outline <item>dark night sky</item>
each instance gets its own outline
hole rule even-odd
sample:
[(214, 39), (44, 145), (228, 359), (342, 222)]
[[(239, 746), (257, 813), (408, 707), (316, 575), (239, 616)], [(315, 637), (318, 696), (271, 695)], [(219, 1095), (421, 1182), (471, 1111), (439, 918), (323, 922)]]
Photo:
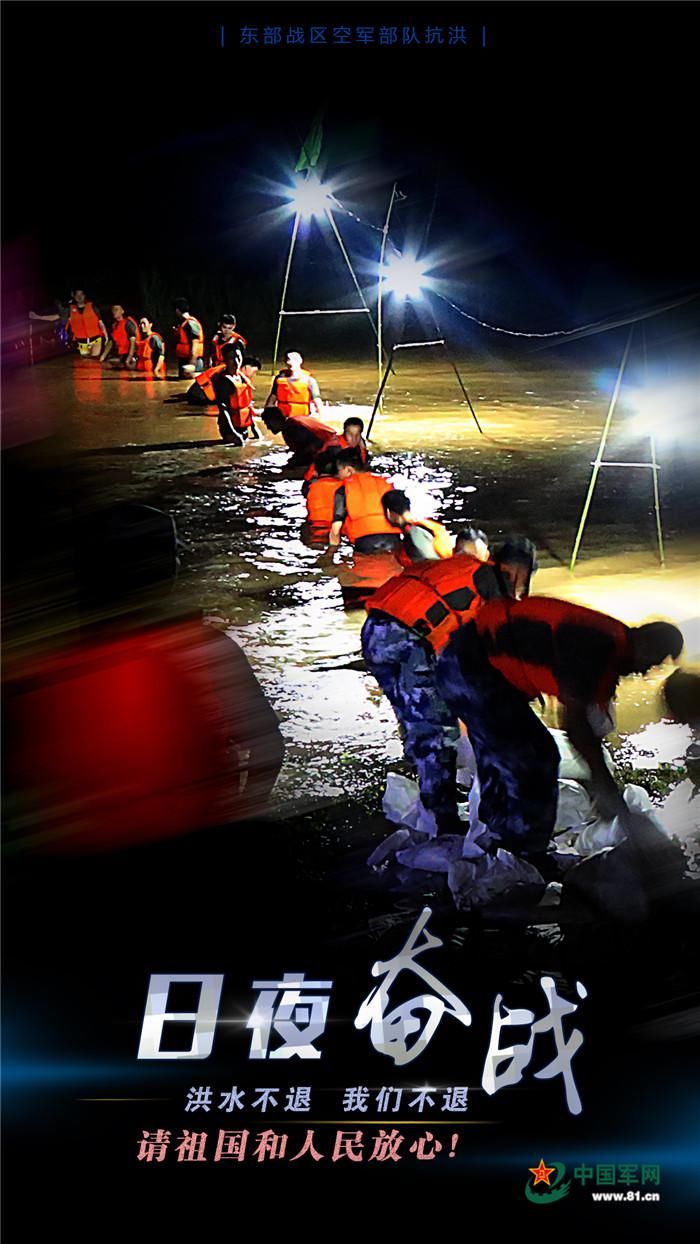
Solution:
[[(164, 298), (207, 286), (213, 303), (234, 285), (268, 322), (279, 292), (289, 225), (265, 232), (260, 217), (271, 206), (255, 180), (291, 168), (316, 109), (324, 102), (328, 172), (353, 183), (339, 195), (343, 202), (374, 223), (381, 223), (393, 177), (406, 195), (391, 230), (398, 244), (421, 238), (434, 205), (428, 248), (456, 251), (448, 274), (459, 282), (457, 301), (489, 318), (530, 327), (562, 327), (695, 288), (698, 282), (692, 137), (695, 90), (693, 5), (684, 3), (356, 4), (20, 3), (4, 4), (4, 241), (32, 238), (37, 254), (33, 299), (64, 294), (71, 282), (85, 284), (103, 301), (139, 299), (144, 271), (158, 272)], [(486, 23), (488, 48), (239, 48), (240, 21), (256, 26), (299, 24), (464, 24), (476, 39)], [(341, 224), (354, 257), (375, 255), (379, 236), (344, 219)], [(298, 276), (300, 300), (307, 279), (315, 301), (327, 266), (320, 257)], [(218, 46), (223, 19), (227, 48)]]

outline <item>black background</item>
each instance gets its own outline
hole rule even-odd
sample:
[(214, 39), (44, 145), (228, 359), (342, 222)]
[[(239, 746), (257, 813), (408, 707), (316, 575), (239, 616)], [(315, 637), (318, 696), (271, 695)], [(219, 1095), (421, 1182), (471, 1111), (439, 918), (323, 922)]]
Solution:
[[(262, 353), (269, 351), (290, 223), (265, 228), (265, 213), (282, 201), (271, 198), (269, 182), (286, 183), (316, 110), (325, 108), (322, 164), (331, 176), (341, 175), (341, 201), (377, 226), (382, 223), (393, 178), (407, 197), (396, 209), (391, 233), (399, 244), (450, 254), (440, 273), (460, 282), (459, 304), (489, 320), (527, 329), (563, 328), (688, 291), (698, 284), (692, 122), (694, 107), (694, 6), (682, 3), (457, 3), (449, 5), (102, 3), (16, 3), (5, 3), (4, 238), (30, 242), (34, 259), (23, 298), (38, 304), (83, 284), (102, 304), (155, 302), (156, 316), (169, 314), (171, 298), (186, 293), (206, 321), (233, 300)], [(466, 25), (469, 47), (240, 47), (240, 26), (300, 25), (322, 21), (334, 25)], [(296, 300), (337, 295), (343, 271), (312, 253), (296, 275)], [(376, 258), (379, 235), (340, 216), (348, 246), (358, 260)], [(467, 322), (454, 319), (453, 332), (468, 334)]]
[[(450, 275), (465, 282), (482, 315), (549, 329), (690, 291), (697, 280), (695, 178), (691, 115), (696, 89), (694, 6), (684, 4), (224, 5), (178, 3), (4, 4), (4, 236), (6, 256), (25, 256), (10, 291), (16, 307), (43, 304), (81, 284), (100, 301), (133, 305), (151, 289), (167, 311), (171, 297), (199, 292), (207, 316), (234, 293), (239, 314), (268, 351), (288, 235), (263, 231), (259, 217), (270, 205), (256, 178), (281, 179), (292, 166), (318, 105), (326, 104), (324, 160), (352, 183), (340, 198), (378, 224), (394, 177), (408, 197), (396, 212), (396, 238), (420, 242), (431, 218), (429, 246), (455, 248)], [(685, 929), (588, 944), (585, 980), (592, 994), (577, 1078), (586, 1105), (575, 1122), (564, 1111), (560, 1081), (477, 1102), (476, 1116), (501, 1119), (494, 1128), (463, 1128), (459, 1162), (338, 1166), (138, 1166), (134, 1156), (142, 1128), (203, 1126), (202, 1116), (182, 1113), (190, 1083), (273, 1084), (276, 1072), (249, 1071), (246, 1035), (218, 1037), (211, 1068), (143, 1075), (135, 1055), (150, 972), (223, 971), (227, 1006), (246, 1011), (251, 980), (294, 968), (337, 981), (337, 1018), (311, 1082), (329, 1088), (394, 1082), (390, 1066), (351, 1025), (352, 1014), (370, 986), (373, 959), (397, 951), (404, 933), (388, 934), (374, 946), (353, 937), (354, 910), (345, 873), (307, 864), (298, 826), (215, 830), (162, 848), (84, 860), (12, 859), (5, 868), (6, 1039), (25, 1074), (8, 1080), (8, 1122), (14, 1127), (7, 1197), (15, 1237), (34, 1241), (57, 1227), (79, 1241), (196, 1224), (199, 1237), (257, 1229), (267, 1239), (272, 1222), (326, 1236), (347, 1223), (372, 1235), (427, 1212), (434, 1229), (453, 1219), (466, 1232), (478, 1216), (497, 1227), (509, 1210), (522, 1213), (526, 1167), (544, 1159), (633, 1161), (639, 1146), (673, 1175), (673, 1153), (682, 1158), (663, 1216), (685, 1211), (693, 1081), (685, 1046), (651, 1047), (629, 1039), (635, 985), (666, 971)], [(533, 1000), (526, 945), (518, 935), (494, 945), (480, 935), (430, 965), (480, 1016), (473, 1032), (440, 1031), (417, 1081), (478, 1084), (493, 996), (509, 988)], [(239, 48), (237, 25), (290, 24), (298, 24), (454, 24), (487, 29), (488, 49)], [(164, 1103), (86, 1104), (82, 1097), (166, 1096)], [(572, 1200), (540, 1213), (564, 1233), (572, 1220)], [(582, 950), (576, 939), (551, 965), (575, 974)], [(348, 241), (370, 252), (377, 238), (346, 223)], [(305, 1067), (282, 1082), (306, 1083)]]

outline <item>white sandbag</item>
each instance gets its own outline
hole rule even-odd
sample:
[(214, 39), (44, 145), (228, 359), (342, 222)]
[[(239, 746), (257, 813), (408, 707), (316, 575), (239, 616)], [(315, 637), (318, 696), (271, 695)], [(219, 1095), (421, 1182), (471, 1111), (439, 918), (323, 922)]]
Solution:
[(471, 743), (467, 734), (461, 732), (457, 746), (457, 781), (465, 787), (469, 786), (476, 776), (476, 760)]
[(623, 798), (627, 806), (631, 811), (650, 815), (650, 819), (656, 822), (658, 828), (661, 828), (655, 814), (655, 810), (648, 792), (641, 786), (634, 784), (627, 784), (623, 791)]
[(411, 834), (408, 829), (402, 828), (395, 831), (383, 840), (368, 858), (367, 863), (370, 868), (381, 868), (396, 851), (411, 841)]
[(625, 834), (616, 817), (611, 821), (603, 821), (597, 818), (582, 826), (573, 843), (576, 853), (584, 858), (604, 849), (617, 845), (625, 840)]
[(538, 909), (555, 908), (560, 906), (563, 887), (562, 883), (553, 881), (548, 884), (542, 898), (538, 904)]
[(589, 782), (591, 774), (589, 766), (575, 750), (563, 730), (552, 728), (550, 732), (557, 746), (560, 758), (559, 773), (559, 778), (584, 783)]
[[(560, 758), (559, 778), (578, 782), (584, 785), (590, 781), (591, 775), (589, 766), (574, 748), (565, 732), (552, 727), (549, 731), (557, 746)], [(606, 747), (602, 744), (602, 750), (605, 762), (610, 772), (614, 772), (614, 764)]]
[[(581, 826), (591, 817), (591, 799), (584, 787), (578, 782), (567, 779), (559, 779), (559, 793), (555, 827), (555, 831), (563, 830), (571, 826), (576, 827), (571, 836), (579, 833)], [(466, 858), (473, 857), (472, 844), (479, 841), (485, 846), (489, 840), (487, 827), (479, 817), (480, 788), (478, 777), (475, 777), (469, 795), (468, 805), (469, 811), (469, 829), (465, 839), (463, 854)]]
[(417, 782), (403, 775), (390, 772), (387, 776), (387, 780), (382, 803), (383, 811), (386, 818), (396, 823), (406, 825), (414, 829), (417, 815), (418, 786)]
[(555, 826), (555, 831), (562, 831), (573, 826), (578, 827), (590, 819), (592, 812), (592, 804), (590, 796), (580, 782), (573, 780), (560, 778), (558, 782), (558, 799)]
[[(597, 818), (582, 826), (574, 841), (575, 849), (580, 856), (588, 856), (602, 849), (615, 846), (624, 841), (626, 834), (619, 818), (615, 817), (610, 821)], [(622, 792), (624, 801), (631, 812), (644, 815), (655, 829), (665, 833), (664, 826), (656, 815), (648, 793), (642, 787), (629, 783)]]
[(478, 812), (481, 792), (478, 777), (475, 777), (469, 793), (468, 804), (468, 811), (469, 823), (463, 846), (463, 857), (468, 858), (474, 858), (481, 853), (478, 848), (474, 850), (477, 839), (483, 838), (485, 846), (488, 841), (488, 833), (486, 825), (479, 818)]
[(403, 866), (420, 870), (447, 873), (451, 864), (461, 858), (463, 845), (463, 835), (443, 834), (436, 839), (420, 845), (412, 845), (398, 851), (396, 856), (397, 862)]
[[(475, 859), (461, 859), (451, 864), (448, 873), (448, 884), (458, 910), (467, 911), (480, 907), (508, 893), (514, 898), (530, 896), (536, 902), (541, 898), (546, 888), (545, 880), (534, 866), (500, 848), (495, 855), (482, 855)], [(521, 895), (515, 894), (520, 889)]]
[(700, 833), (700, 788), (688, 777), (673, 789), (666, 797), (658, 812), (659, 818), (667, 833), (671, 834), (683, 840), (694, 834)]
[(389, 820), (426, 834), (430, 837), (437, 836), (438, 829), (434, 814), (425, 808), (420, 800), (418, 782), (401, 774), (388, 773), (382, 804), (384, 814)]

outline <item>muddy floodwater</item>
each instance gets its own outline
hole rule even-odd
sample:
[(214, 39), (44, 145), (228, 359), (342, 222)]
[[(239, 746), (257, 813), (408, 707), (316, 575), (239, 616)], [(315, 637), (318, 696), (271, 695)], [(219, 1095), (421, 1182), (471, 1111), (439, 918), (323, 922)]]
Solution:
[[(279, 716), (288, 751), (275, 795), (280, 812), (351, 798), (372, 803), (387, 769), (402, 756), (394, 717), (374, 681), (360, 666), (360, 631), (365, 612), (345, 607), (343, 590), (382, 580), (397, 570), (392, 558), (355, 558), (346, 544), (334, 558), (304, 544), (300, 535), (305, 512), (299, 476), (285, 471), (287, 452), (278, 438), (236, 449), (220, 443), (214, 412), (201, 414), (170, 400), (185, 393), (188, 382), (157, 382), (66, 357), (25, 370), (6, 387), (5, 414), (9, 423), (45, 419), (63, 434), (65, 470), (72, 470), (93, 501), (143, 500), (172, 512), (184, 547), (175, 603), (200, 610), (242, 646)], [(650, 469), (610, 467), (601, 472), (575, 575), (569, 574), (568, 563), (611, 391), (594, 374), (528, 361), (482, 369), (466, 358), (459, 365), (483, 433), (479, 432), (452, 373), (433, 361), (400, 360), (372, 434), (373, 467), (410, 494), (414, 513), (438, 518), (454, 533), (468, 522), (483, 526), (493, 542), (508, 531), (528, 534), (537, 544), (540, 569), (533, 582), (533, 592), (561, 596), (608, 612), (632, 624), (655, 617), (669, 618), (683, 628), (689, 660), (700, 652), (698, 589), (694, 567), (698, 452), (667, 411), (659, 411), (658, 452), (666, 565), (659, 566)], [(618, 740), (635, 764), (651, 766), (680, 759), (690, 738), (685, 728), (662, 724), (658, 688), (665, 674), (625, 680), (618, 702)], [(376, 368), (309, 361), (327, 404), (326, 420), (339, 427), (350, 413), (369, 419), (377, 381)], [(616, 415), (606, 457), (615, 461), (648, 462), (650, 448), (623, 402)], [(262, 372), (256, 380), (256, 402), (263, 405), (271, 376)]]

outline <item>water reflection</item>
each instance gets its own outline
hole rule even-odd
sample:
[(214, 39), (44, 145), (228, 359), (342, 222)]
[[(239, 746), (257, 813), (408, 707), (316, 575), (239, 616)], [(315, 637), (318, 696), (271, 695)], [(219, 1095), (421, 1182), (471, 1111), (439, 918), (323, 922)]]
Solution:
[[(354, 607), (364, 591), (398, 569), (389, 554), (353, 558), (347, 546), (333, 558), (302, 540), (305, 508), (298, 479), (284, 474), (287, 453), (272, 440), (234, 450), (220, 443), (212, 415), (165, 403), (185, 386), (105, 372), (93, 363), (72, 366), (63, 361), (34, 368), (31, 385), (70, 414), (76, 454), (91, 489), (105, 500), (146, 499), (174, 513), (183, 545), (184, 570), (176, 589), (179, 604), (202, 610), (241, 644), (280, 717), (288, 751), (276, 793), (281, 805), (312, 803), (320, 798), (365, 797), (401, 753), (394, 716), (372, 679), (358, 667), (363, 612)], [(414, 511), (436, 517), (454, 533), (468, 522), (485, 528), (494, 542), (507, 531), (520, 530), (538, 543), (541, 567), (534, 590), (600, 608), (633, 623), (659, 613), (685, 625), (699, 613), (688, 551), (677, 534), (688, 524), (689, 483), (695, 466), (688, 454), (662, 463), (669, 560), (665, 573), (655, 565), (653, 515), (633, 471), (601, 480), (576, 579), (565, 569), (608, 399), (586, 374), (554, 371), (480, 372), (468, 379), (486, 435), (479, 436), (451, 378), (403, 368), (372, 434), (375, 469), (411, 495)], [(330, 403), (327, 416), (338, 427), (352, 410), (368, 417), (375, 381), (372, 368), (315, 367)], [(618, 717), (621, 734), (635, 734), (660, 716), (657, 675), (649, 680), (629, 679), (622, 689)]]

